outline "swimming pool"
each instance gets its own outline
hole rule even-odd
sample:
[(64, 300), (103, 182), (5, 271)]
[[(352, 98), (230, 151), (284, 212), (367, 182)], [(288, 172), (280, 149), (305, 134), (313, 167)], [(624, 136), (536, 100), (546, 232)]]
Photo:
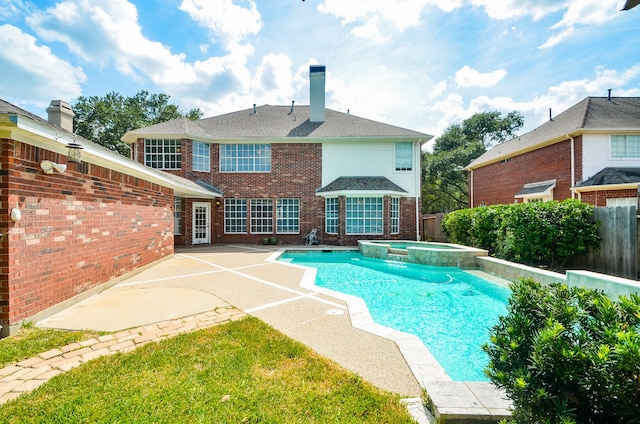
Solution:
[(382, 325), (412, 334), (420, 338), (453, 381), (488, 381), (482, 372), (489, 360), (481, 348), (482, 344), (488, 341), (488, 329), (497, 322), (499, 316), (505, 314), (510, 289), (485, 280), (457, 268), (437, 267), (369, 258), (353, 251), (312, 252), (284, 252), (279, 260), (317, 268), (316, 285), (363, 298), (374, 321)]

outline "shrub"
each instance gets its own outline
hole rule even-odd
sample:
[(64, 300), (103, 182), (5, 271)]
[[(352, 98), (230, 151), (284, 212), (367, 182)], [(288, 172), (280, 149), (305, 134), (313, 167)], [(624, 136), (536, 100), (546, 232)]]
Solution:
[(588, 204), (569, 199), (561, 202), (556, 201), (500, 205), (455, 211), (444, 216), (442, 226), (450, 241), (488, 250), (491, 254), (503, 259), (527, 263), (534, 265), (545, 265), (555, 269), (561, 268), (569, 257), (586, 253), (589, 247), (599, 247), (599, 238), (597, 231), (600, 223), (592, 223), (593, 207)]
[(493, 383), (504, 390), (514, 406), (513, 417), (516, 423), (607, 423), (640, 422), (640, 296), (621, 297), (617, 303), (609, 299), (600, 291), (557, 284), (546, 287), (528, 278), (512, 283), (512, 293), (508, 305), (508, 312), (490, 332), (490, 342), (483, 347), (491, 359), (485, 373)]

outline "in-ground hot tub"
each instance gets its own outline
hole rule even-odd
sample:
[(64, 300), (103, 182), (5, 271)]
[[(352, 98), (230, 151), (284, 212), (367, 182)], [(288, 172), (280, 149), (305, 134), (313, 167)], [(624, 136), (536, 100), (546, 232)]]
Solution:
[(412, 263), (422, 264), (436, 266), (442, 266), (464, 268), (475, 268), (478, 266), (476, 260), (477, 256), (488, 256), (488, 251), (481, 249), (473, 248), (461, 245), (445, 243), (425, 242), (401, 240), (395, 241), (373, 240), (358, 240), (359, 251), (363, 256), (384, 259), (402, 260)]

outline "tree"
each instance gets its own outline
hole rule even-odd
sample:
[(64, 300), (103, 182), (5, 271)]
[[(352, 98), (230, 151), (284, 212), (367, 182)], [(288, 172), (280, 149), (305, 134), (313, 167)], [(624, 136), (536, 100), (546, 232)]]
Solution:
[(485, 152), (490, 147), (515, 137), (517, 132), (524, 124), (524, 117), (520, 112), (514, 111), (510, 112), (504, 116), (499, 111), (489, 111), (475, 114), (460, 124), (451, 124), (435, 142), (433, 152), (424, 152), (422, 157), (423, 175), (423, 209), (424, 213), (444, 212), (464, 208), (468, 206), (468, 187), (466, 166)]
[(176, 105), (168, 103), (169, 96), (165, 94), (152, 94), (143, 90), (131, 97), (125, 97), (115, 92), (111, 92), (102, 97), (94, 96), (86, 97), (82, 95), (72, 107), (75, 113), (74, 126), (77, 134), (125, 156), (130, 156), (130, 147), (119, 139), (128, 131), (163, 122), (180, 117), (186, 117), (192, 120), (200, 119), (203, 114), (199, 109), (192, 109), (185, 114)]

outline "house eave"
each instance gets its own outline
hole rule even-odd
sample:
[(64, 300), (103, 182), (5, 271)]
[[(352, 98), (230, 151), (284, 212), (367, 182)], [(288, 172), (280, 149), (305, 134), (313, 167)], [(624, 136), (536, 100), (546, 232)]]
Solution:
[(636, 182), (632, 183), (622, 183), (618, 184), (598, 185), (587, 186), (573, 187), (572, 190), (576, 193), (581, 193), (597, 191), (621, 190), (634, 189), (638, 189), (640, 182)]
[(392, 191), (386, 190), (335, 190), (337, 191), (321, 192), (317, 192), (316, 196), (325, 198), (332, 197), (338, 197), (342, 196), (349, 197), (377, 197), (386, 196), (405, 197), (409, 196), (407, 192)]

